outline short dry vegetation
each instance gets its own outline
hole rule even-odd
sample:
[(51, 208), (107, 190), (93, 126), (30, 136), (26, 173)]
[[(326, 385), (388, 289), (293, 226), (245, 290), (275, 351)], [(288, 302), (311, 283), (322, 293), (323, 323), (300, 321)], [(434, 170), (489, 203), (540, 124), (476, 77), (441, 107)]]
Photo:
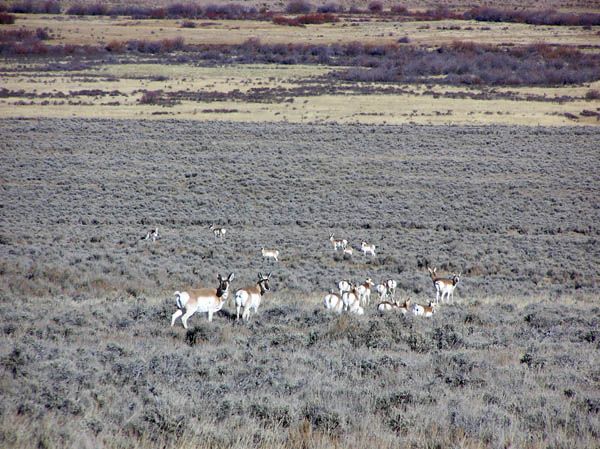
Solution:
[[(15, 448), (101, 447), (108, 448), (247, 448), (548, 447), (576, 449), (594, 447), (599, 439), (598, 238), (597, 131), (571, 128), (371, 126), (205, 123), (179, 121), (3, 120), (0, 159), (3, 192), (0, 221), (0, 380), (0, 446)], [(377, 314), (372, 306), (362, 317), (328, 315), (321, 307), (321, 297), (339, 278), (397, 278), (401, 295), (425, 303), (433, 293), (426, 265), (464, 272), (453, 304), (444, 305), (432, 319)], [(233, 289), (252, 281), (258, 271), (273, 272), (273, 290), (249, 325), (237, 323), (229, 305), (208, 324), (205, 316), (193, 315), (189, 331), (168, 325), (175, 308), (172, 292), (193, 285), (213, 285), (216, 273), (236, 272)], [(377, 244), (378, 256), (343, 258), (328, 245), (329, 230), (357, 245), (363, 239)], [(280, 249), (280, 263), (260, 260), (261, 245)], [(223, 241), (216, 241), (208, 227), (212, 221), (229, 229)], [(139, 239), (157, 225), (162, 237), (154, 242)]]

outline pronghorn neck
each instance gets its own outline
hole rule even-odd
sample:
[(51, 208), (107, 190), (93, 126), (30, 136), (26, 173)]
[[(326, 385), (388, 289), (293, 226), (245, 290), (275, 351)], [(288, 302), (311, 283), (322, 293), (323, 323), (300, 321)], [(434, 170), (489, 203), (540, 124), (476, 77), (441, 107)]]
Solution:
[(266, 280), (262, 279), (256, 283), (259, 289), (259, 292), (261, 296), (264, 295), (267, 290), (265, 289), (264, 284)]

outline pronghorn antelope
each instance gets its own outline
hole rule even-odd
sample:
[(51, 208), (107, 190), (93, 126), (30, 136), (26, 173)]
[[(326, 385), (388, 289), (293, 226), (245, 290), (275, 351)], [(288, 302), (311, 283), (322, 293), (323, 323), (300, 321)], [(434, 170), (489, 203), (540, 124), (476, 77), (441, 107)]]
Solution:
[(340, 292), (340, 296), (343, 296), (343, 293), (351, 290), (352, 286), (351, 282), (348, 280), (343, 280), (338, 283), (338, 287)]
[(212, 230), (215, 238), (223, 238), (226, 233), (227, 232), (225, 228), (219, 227), (215, 227), (214, 223), (213, 225), (212, 223), (209, 228), (209, 230)]
[(382, 284), (377, 284), (375, 287), (376, 292), (379, 294), (380, 300), (384, 301), (388, 294), (387, 285), (386, 287), (385, 283), (380, 283)]
[(392, 299), (395, 297), (395, 293), (397, 286), (397, 281), (392, 279), (387, 279), (384, 284), (386, 285), (386, 286), (388, 294)]
[(339, 240), (334, 238), (334, 233), (330, 233), (329, 239), (332, 244), (334, 250), (342, 249), (346, 249), (348, 243), (346, 239), (341, 239)]
[(361, 251), (362, 249), (364, 255), (370, 254), (373, 256), (375, 256), (375, 245), (373, 244), (370, 245), (368, 244), (364, 241), (362, 241), (361, 244)]
[[(178, 310), (172, 315), (171, 326), (173, 326), (177, 318), (181, 317), (182, 323), (185, 329), (188, 329), (187, 321), (195, 312), (208, 313), (208, 322), (212, 321), (213, 314), (221, 309), (228, 295), (228, 291), (230, 284), (234, 277), (234, 273), (230, 273), (226, 279), (223, 279), (219, 273), (218, 277), (219, 285), (216, 289), (212, 288), (203, 288), (180, 292), (176, 291), (175, 293)], [(183, 309), (185, 309), (185, 314), (183, 315)]]
[(237, 310), (237, 321), (240, 317), (240, 311), (243, 306), (244, 309), (242, 317), (244, 321), (248, 321), (250, 317), (250, 309), (253, 309), (255, 314), (256, 314), (261, 302), (262, 297), (266, 292), (270, 290), (269, 281), (271, 274), (270, 273), (265, 276), (258, 272), (258, 280), (255, 285), (236, 291), (235, 296), (235, 302)]
[(424, 306), (417, 304), (414, 305), (413, 310), (414, 315), (418, 316), (431, 317), (432, 317), (436, 310), (437, 304), (430, 301), (428, 306)]
[(271, 258), (278, 262), (279, 252), (278, 250), (267, 250), (263, 247), (262, 246), (261, 251), (263, 258), (271, 259)]
[(383, 312), (393, 310), (397, 310), (404, 315), (412, 309), (411, 299), (409, 298), (402, 304), (398, 301), (385, 301), (380, 303), (377, 308), (379, 312)]
[(364, 315), (364, 310), (362, 306), (360, 306), (358, 302), (355, 302), (350, 308), (348, 311), (350, 313), (358, 315)]
[(364, 283), (358, 286), (357, 289), (359, 296), (359, 301), (362, 306), (369, 305), (370, 303), (371, 289), (374, 285), (371, 278), (367, 278)]
[(444, 296), (446, 296), (446, 301), (450, 301), (451, 296), (453, 301), (453, 293), (460, 280), (461, 273), (458, 275), (453, 274), (448, 278), (437, 277), (435, 267), (432, 269), (428, 267), (429, 272), (434, 286), (436, 290), (436, 303), (439, 303), (440, 299), (444, 302)]
[(343, 255), (346, 256), (352, 257), (353, 253), (353, 248), (351, 247), (347, 247), (343, 249)]
[(350, 290), (343, 292), (342, 296), (343, 308), (347, 311), (351, 311), (360, 305), (359, 296), (356, 285), (351, 285)]
[(323, 302), (326, 309), (331, 310), (339, 314), (341, 314), (343, 310), (343, 304), (341, 299), (339, 295), (332, 290), (324, 298)]
[(154, 229), (149, 230), (146, 234), (141, 240), (150, 240), (150, 239), (154, 242), (158, 239), (160, 238), (159, 231), (158, 233), (158, 228), (154, 228)]

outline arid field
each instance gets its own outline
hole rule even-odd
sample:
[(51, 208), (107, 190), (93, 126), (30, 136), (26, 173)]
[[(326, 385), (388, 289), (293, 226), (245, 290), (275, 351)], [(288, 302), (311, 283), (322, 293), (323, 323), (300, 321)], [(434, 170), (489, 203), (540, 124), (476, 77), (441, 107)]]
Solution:
[[(598, 269), (598, 133), (595, 128), (573, 128), (317, 125), (180, 121), (52, 119), (2, 120), (1, 282), (2, 334), (0, 346), (2, 388), (0, 442), (5, 447), (257, 447), (272, 448), (453, 447), (590, 448), (599, 445)], [(322, 296), (341, 279), (398, 279), (400, 296), (424, 304), (435, 294), (425, 266), (464, 274), (452, 304), (443, 304), (433, 318), (378, 314), (373, 304), (362, 317), (329, 315), (322, 307)], [(200, 313), (190, 318), (190, 330), (170, 326), (170, 315), (176, 310), (173, 291), (200, 285), (216, 285), (216, 275), (234, 272), (233, 290), (253, 282), (258, 272), (272, 272), (272, 290), (248, 325), (237, 322), (229, 304), (210, 322)], [(329, 245), (329, 231), (358, 247), (362, 239), (377, 245), (377, 256), (344, 258)], [(280, 249), (280, 262), (262, 261), (260, 246)], [(149, 228), (158, 227), (162, 238), (154, 242), (140, 239)], [(213, 222), (229, 230), (218, 242), (208, 227)]]
[[(486, 3), (461, 0), (360, 1), (252, 0), (243, 2), (0, 0), (0, 448), (19, 449), (230, 449), (546, 449), (600, 449), (600, 11), (591, 0)], [(436, 267), (440, 276), (461, 275), (452, 301), (442, 302), (431, 317), (378, 312), (376, 292), (362, 315), (326, 311), (322, 299), (344, 279), (355, 282), (397, 280), (396, 299), (426, 306), (436, 295), (427, 267)], [(229, 299), (210, 323), (205, 312), (191, 316), (188, 329), (170, 319), (177, 309), (175, 291), (218, 286), (217, 277), (234, 273)], [(248, 322), (236, 321), (235, 290), (255, 284), (259, 274), (270, 275), (270, 290)], [(348, 241), (352, 256), (333, 249), (330, 234)], [(278, 261), (262, 257), (261, 248), (279, 251)], [(375, 255), (362, 254), (362, 242), (375, 245)], [(227, 229), (222, 239), (213, 235), (212, 225)], [(155, 228), (161, 237), (144, 239)]]

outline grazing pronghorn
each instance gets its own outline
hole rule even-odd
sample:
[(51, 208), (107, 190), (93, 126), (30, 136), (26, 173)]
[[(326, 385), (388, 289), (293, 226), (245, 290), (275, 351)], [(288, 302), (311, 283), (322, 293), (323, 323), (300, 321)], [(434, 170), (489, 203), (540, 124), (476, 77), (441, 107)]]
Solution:
[(338, 283), (338, 287), (340, 292), (340, 297), (343, 296), (344, 292), (350, 291), (352, 287), (352, 285), (350, 281), (348, 280), (343, 280)]
[(412, 308), (411, 299), (409, 298), (402, 304), (398, 301), (384, 301), (379, 304), (377, 308), (379, 312), (384, 312), (392, 310), (396, 310), (400, 312), (404, 315)]
[(361, 251), (362, 249), (364, 255), (370, 254), (373, 256), (375, 256), (375, 245), (373, 244), (370, 245), (368, 244), (364, 241), (362, 241), (361, 244)]
[(342, 296), (343, 308), (347, 311), (351, 311), (360, 305), (359, 296), (356, 285), (351, 285), (350, 290), (343, 292)]
[(339, 295), (332, 290), (324, 298), (323, 302), (326, 309), (331, 310), (339, 314), (341, 314), (343, 310), (343, 304), (341, 299)]
[[(212, 321), (212, 316), (221, 309), (228, 295), (228, 291), (230, 284), (234, 277), (234, 273), (230, 273), (226, 279), (223, 279), (219, 273), (218, 277), (219, 285), (216, 289), (212, 288), (203, 288), (180, 292), (176, 291), (175, 293), (178, 310), (172, 315), (171, 326), (173, 326), (177, 318), (181, 317), (182, 323), (185, 329), (188, 329), (187, 321), (195, 312), (208, 313), (208, 322)], [(183, 315), (183, 309), (185, 309), (185, 314)]]
[(428, 267), (429, 272), (434, 286), (436, 290), (436, 303), (439, 303), (440, 299), (444, 302), (444, 296), (446, 296), (446, 301), (450, 301), (451, 296), (453, 301), (453, 293), (460, 280), (461, 273), (458, 275), (453, 274), (448, 278), (437, 277), (435, 267), (432, 269)]
[(353, 253), (353, 248), (351, 247), (347, 247), (343, 249), (343, 255), (346, 256), (352, 257)]
[(387, 279), (384, 284), (386, 285), (386, 286), (388, 294), (392, 299), (394, 299), (397, 286), (397, 281), (392, 279)]
[(209, 230), (212, 230), (215, 238), (223, 238), (226, 233), (227, 232), (225, 228), (219, 227), (215, 227), (214, 223), (213, 225), (212, 223), (209, 228)]
[(154, 228), (154, 229), (149, 230), (146, 234), (141, 240), (150, 240), (150, 239), (154, 242), (161, 237), (158, 231), (158, 228)]
[(334, 233), (330, 233), (329, 239), (332, 244), (334, 250), (342, 249), (346, 249), (348, 243), (346, 239), (341, 239), (339, 240), (334, 238)]
[(414, 315), (418, 316), (431, 317), (432, 317), (436, 310), (437, 304), (430, 301), (428, 306), (424, 306), (417, 304), (414, 305), (413, 310)]
[(279, 252), (278, 250), (267, 250), (263, 247), (262, 246), (261, 251), (263, 258), (272, 259), (273, 259), (278, 262)]
[(256, 314), (261, 302), (262, 297), (266, 292), (270, 290), (269, 281), (271, 274), (270, 273), (265, 276), (258, 272), (258, 280), (255, 285), (236, 291), (235, 296), (235, 302), (237, 310), (237, 320), (239, 320), (241, 307), (245, 308), (244, 309), (242, 317), (244, 321), (248, 321), (250, 317), (250, 310), (253, 309), (255, 314)]
[(358, 286), (357, 289), (359, 296), (359, 301), (362, 306), (369, 305), (370, 303), (371, 289), (374, 285), (371, 278), (367, 278), (364, 283)]

